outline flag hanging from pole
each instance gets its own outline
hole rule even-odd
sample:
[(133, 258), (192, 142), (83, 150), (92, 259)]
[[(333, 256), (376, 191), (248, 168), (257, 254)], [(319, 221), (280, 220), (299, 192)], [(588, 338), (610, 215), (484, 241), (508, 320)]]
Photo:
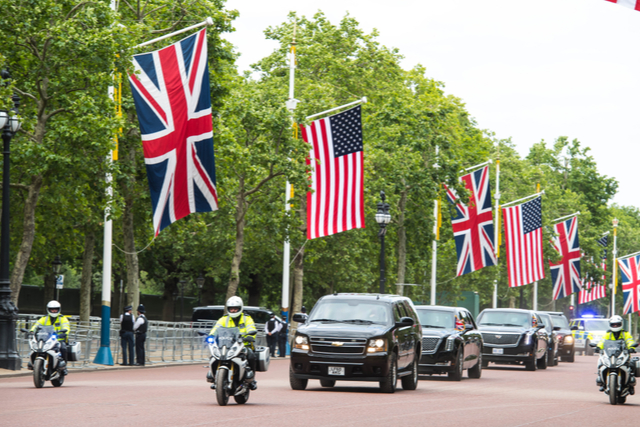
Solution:
[(206, 33), (204, 29), (189, 37), (157, 51), (134, 55), (133, 62), (137, 74), (130, 75), (130, 83), (138, 117), (143, 144), (144, 155), (153, 208), (153, 224), (155, 235), (172, 223), (194, 212), (206, 212), (218, 209), (215, 169)]
[(578, 218), (575, 216), (571, 218), (554, 225), (554, 230), (557, 235), (553, 237), (552, 244), (562, 257), (560, 261), (556, 263), (550, 262), (550, 269), (552, 277), (553, 289), (553, 299), (555, 300), (569, 296), (573, 293), (581, 291), (582, 281), (580, 273), (580, 262), (581, 254), (579, 245), (578, 224)]
[(329, 117), (313, 121), (308, 127), (300, 126), (303, 140), (311, 145), (310, 152), (307, 162), (311, 170), (311, 191), (307, 193), (307, 239), (313, 239), (334, 234), (356, 228), (364, 228), (363, 151), (363, 141), (361, 119), (361, 106), (351, 109)]
[(539, 196), (529, 201), (513, 207), (503, 208), (503, 215), (509, 286), (514, 287), (522, 286), (544, 278), (544, 270), (542, 236), (541, 197)]
[(451, 219), (457, 254), (457, 276), (472, 272), (484, 267), (496, 265), (494, 241), (494, 229), (489, 177), (489, 167), (487, 166), (463, 176), (460, 179), (471, 193), (468, 206), (459, 200), (455, 191), (445, 185), (448, 200), (454, 207), (451, 213)]
[(619, 259), (618, 261), (621, 273), (622, 285), (624, 297), (623, 314), (628, 314), (640, 311), (640, 254), (623, 259)]
[(618, 5), (639, 11), (640, 11), (640, 0), (604, 0), (606, 1), (618, 4)]
[[(578, 298), (578, 304), (582, 304), (594, 301), (598, 299), (606, 297), (606, 286), (600, 283), (598, 283), (590, 276), (588, 280), (585, 276), (582, 283), (582, 288), (579, 293)], [(585, 255), (583, 253), (581, 258), (585, 259)], [(591, 263), (593, 266), (593, 258), (591, 258)], [(604, 283), (604, 275), (602, 283)]]

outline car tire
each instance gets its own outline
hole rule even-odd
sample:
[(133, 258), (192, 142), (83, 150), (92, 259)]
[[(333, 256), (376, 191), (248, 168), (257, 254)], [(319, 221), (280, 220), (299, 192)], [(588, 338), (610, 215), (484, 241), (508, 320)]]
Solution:
[(456, 359), (455, 367), (454, 371), (448, 373), (449, 380), (456, 381), (461, 381), (463, 375), (464, 353), (462, 346), (460, 346)]
[(307, 386), (308, 382), (308, 379), (300, 379), (295, 377), (293, 373), (293, 371), (290, 366), (289, 375), (289, 379), (290, 385), (293, 390), (305, 390)]
[(396, 390), (397, 378), (398, 380), (397, 373), (397, 357), (395, 353), (392, 353), (388, 373), (385, 379), (379, 383), (381, 391), (385, 393), (394, 393)]
[(547, 356), (547, 365), (548, 367), (555, 366), (555, 359), (553, 351), (550, 352), (548, 349), (547, 353), (546, 358)]
[(575, 352), (572, 352), (571, 354), (565, 357), (564, 355), (561, 360), (569, 363), (574, 363), (575, 361)]
[(547, 369), (548, 365), (548, 357), (546, 353), (544, 356), (538, 359), (537, 358), (536, 364), (538, 369), (543, 370)]
[(416, 355), (413, 362), (411, 366), (411, 374), (401, 378), (401, 383), (403, 390), (416, 390), (418, 383), (418, 360), (419, 356)]
[(476, 365), (468, 369), (468, 377), (470, 378), (477, 379), (481, 378), (482, 370), (483, 366), (484, 368), (484, 363), (482, 359), (482, 353), (480, 353), (478, 357)]
[(533, 351), (533, 355), (530, 360), (526, 361), (525, 364), (525, 369), (528, 371), (536, 371), (537, 369), (537, 361), (535, 356), (536, 352), (536, 350), (534, 347)]
[(331, 380), (321, 379), (320, 381), (320, 385), (323, 387), (329, 388), (334, 387), (336, 382), (335, 380)]
[(585, 354), (588, 356), (592, 356), (595, 354), (594, 349), (590, 347), (590, 340), (586, 340), (585, 347)]

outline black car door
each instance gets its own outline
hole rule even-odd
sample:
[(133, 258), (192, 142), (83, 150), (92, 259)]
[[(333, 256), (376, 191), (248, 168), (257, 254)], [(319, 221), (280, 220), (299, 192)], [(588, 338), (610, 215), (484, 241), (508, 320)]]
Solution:
[[(408, 362), (407, 363), (408, 358), (406, 344), (409, 339), (411, 331), (411, 327), (407, 326), (403, 326), (405, 327), (400, 327), (395, 330), (395, 336), (397, 341), (398, 351), (398, 359), (397, 364), (399, 370), (407, 366)], [(394, 304), (394, 316), (397, 323), (402, 317), (408, 317), (403, 304), (399, 301)]]

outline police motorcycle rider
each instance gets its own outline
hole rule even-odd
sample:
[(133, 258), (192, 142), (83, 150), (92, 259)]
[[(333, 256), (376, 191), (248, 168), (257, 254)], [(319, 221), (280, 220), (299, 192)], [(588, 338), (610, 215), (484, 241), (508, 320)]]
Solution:
[(251, 348), (251, 341), (253, 341), (253, 337), (257, 332), (255, 324), (251, 316), (243, 313), (243, 302), (241, 298), (237, 296), (232, 296), (227, 300), (226, 305), (227, 314), (218, 319), (215, 325), (209, 333), (209, 335), (213, 335), (220, 326), (230, 328), (237, 327), (241, 335), (245, 340), (245, 344), (247, 352), (247, 360), (249, 364), (249, 368), (246, 373), (245, 378), (249, 383), (249, 387), (252, 391), (257, 389), (257, 382), (255, 379), (256, 361), (257, 362), (255, 353)]
[[(603, 350), (605, 340), (624, 340), (627, 348), (631, 353), (635, 353), (635, 343), (631, 334), (625, 331), (622, 326), (623, 325), (623, 321), (622, 317), (618, 315), (614, 315), (609, 320), (609, 324), (610, 328), (597, 345), (598, 352)], [(600, 375), (600, 369), (601, 363), (599, 359), (598, 364), (598, 374), (596, 382), (599, 387), (601, 392), (605, 390), (605, 385)], [(629, 379), (631, 394), (633, 394), (636, 381), (635, 376), (631, 375)], [(634, 373), (635, 369), (630, 369), (630, 372)]]
[[(70, 331), (70, 324), (68, 320), (65, 316), (61, 316), (61, 306), (59, 302), (55, 300), (52, 300), (46, 305), (47, 315), (40, 318), (33, 326), (30, 331), (31, 333), (35, 332), (38, 326), (53, 326), (58, 338), (60, 345), (60, 352), (62, 356), (62, 359), (58, 365), (58, 367), (62, 375), (67, 375), (68, 371), (66, 367), (67, 353), (68, 335)], [(33, 366), (29, 360), (28, 367), (29, 370), (33, 370)]]

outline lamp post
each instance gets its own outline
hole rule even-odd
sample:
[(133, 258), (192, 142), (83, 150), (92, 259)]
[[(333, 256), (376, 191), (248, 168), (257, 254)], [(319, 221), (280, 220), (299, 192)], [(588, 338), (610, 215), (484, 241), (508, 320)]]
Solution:
[(378, 234), (381, 242), (380, 259), (380, 293), (383, 294), (385, 290), (385, 249), (384, 240), (386, 232), (386, 227), (392, 218), (389, 212), (390, 205), (384, 201), (386, 197), (384, 191), (380, 191), (381, 202), (377, 203), (377, 212), (375, 216), (376, 222), (380, 225), (380, 230)]
[(61, 270), (62, 263), (58, 254), (52, 263), (52, 270), (56, 279), (56, 301), (60, 302), (59, 301), (59, 290), (57, 282), (57, 280), (60, 274)]
[(181, 311), (180, 322), (183, 322), (184, 306), (184, 287), (186, 283), (186, 280), (180, 280), (179, 284), (180, 284), (181, 305)]
[(205, 280), (205, 279), (201, 273), (197, 279), (196, 278), (196, 283), (199, 290), (199, 297), (198, 304), (201, 305), (202, 305), (202, 291)]
[[(21, 370), (21, 360), (16, 349), (15, 323), (18, 315), (18, 310), (11, 300), (11, 293), (9, 273), (10, 221), (10, 141), (20, 127), (20, 122), (17, 114), (20, 102), (20, 98), (15, 94), (11, 97), (15, 107), (9, 112), (0, 110), (0, 127), (2, 131), (3, 149), (3, 178), (0, 253), (0, 369)], [(8, 71), (2, 69), (0, 76), (4, 79), (10, 78)]]

